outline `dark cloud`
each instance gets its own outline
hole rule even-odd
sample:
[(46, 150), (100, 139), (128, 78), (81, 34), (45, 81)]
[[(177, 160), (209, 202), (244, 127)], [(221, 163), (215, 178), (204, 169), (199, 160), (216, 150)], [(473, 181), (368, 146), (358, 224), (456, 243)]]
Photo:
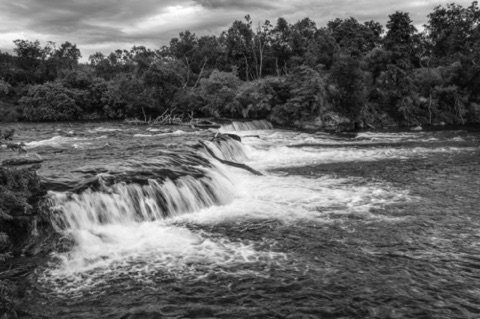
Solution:
[[(446, 3), (435, 0), (275, 0), (113, 0), (9, 0), (0, 0), (0, 49), (4, 51), (13, 47), (12, 40), (19, 38), (46, 41), (50, 40), (58, 43), (69, 41), (77, 44), (85, 57), (96, 51), (110, 52), (118, 48), (127, 49), (135, 45), (142, 45), (157, 48), (168, 43), (171, 38), (177, 36), (180, 31), (189, 30), (199, 35), (210, 34), (218, 34), (229, 27), (234, 20), (242, 19), (249, 13), (255, 22), (268, 19), (274, 23), (278, 17), (285, 17), (291, 24), (307, 16), (317, 22), (317, 26), (323, 26), (332, 19), (354, 17), (359, 21), (374, 20), (385, 24), (388, 20), (388, 15), (398, 11), (407, 11), (417, 27), (426, 23), (428, 14), (435, 6)], [(471, 4), (471, 0), (457, 0), (456, 3), (466, 6)]]
[(197, 4), (207, 8), (212, 8), (233, 9), (250, 10), (254, 11), (257, 9), (274, 9), (279, 7), (279, 4), (275, 2), (267, 0), (268, 1), (254, 0), (233, 1), (231, 0), (192, 0)]

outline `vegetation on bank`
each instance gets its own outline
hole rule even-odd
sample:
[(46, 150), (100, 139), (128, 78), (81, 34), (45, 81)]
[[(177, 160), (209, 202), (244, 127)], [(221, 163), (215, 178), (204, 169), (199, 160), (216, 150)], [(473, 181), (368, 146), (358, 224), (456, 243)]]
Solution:
[(218, 36), (208, 35), (199, 37), (188, 31), (183, 32), (166, 46), (153, 50), (138, 45), (129, 50), (117, 50), (106, 56), (99, 52), (89, 57), (89, 63), (79, 64), (81, 53), (74, 43), (66, 42), (57, 47), (52, 41), (43, 47), (38, 41), (16, 40), (15, 55), (0, 52), (0, 118), (4, 121), (43, 121), (138, 118), (143, 120), (154, 119), (163, 114), (186, 119), (203, 116), (224, 117), (267, 118), (277, 124), (322, 127), (331, 122), (364, 125), (410, 125), (444, 123), (456, 124), (480, 120), (480, 11), (475, 0), (469, 7), (451, 4), (434, 8), (423, 31), (419, 34), (407, 12), (392, 13), (385, 28), (376, 21), (358, 22), (355, 18), (337, 19), (320, 28), (309, 17), (292, 24), (280, 17), (274, 26), (268, 21), (256, 27), (248, 15), (243, 21), (236, 21)]

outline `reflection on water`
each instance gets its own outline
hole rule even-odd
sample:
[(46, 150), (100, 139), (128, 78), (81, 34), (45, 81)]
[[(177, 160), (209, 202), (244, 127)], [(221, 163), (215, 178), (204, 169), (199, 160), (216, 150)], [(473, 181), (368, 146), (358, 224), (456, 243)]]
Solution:
[[(56, 254), (48, 265), (40, 265), (34, 290), (25, 299), (27, 312), (62, 318), (163, 318), (286, 318), (477, 318), (480, 313), (480, 277), (475, 272), (480, 266), (480, 217), (478, 213), (480, 181), (480, 134), (465, 131), (385, 133), (366, 132), (350, 137), (266, 129), (251, 131), (239, 130), (255, 128), (246, 125), (224, 129), (235, 129), (243, 141), (206, 142), (220, 158), (247, 164), (266, 176), (255, 176), (244, 170), (220, 164), (198, 146), (197, 140), (211, 141), (215, 134), (209, 131), (194, 131), (188, 128), (174, 129), (119, 126), (112, 124), (77, 124), (55, 128), (37, 125), (25, 128), (22, 133), (30, 152), (36, 152), (48, 160), (41, 171), (47, 185), (58, 185), (51, 194), (54, 205), (53, 221), (59, 230), (76, 240), (72, 252)], [(44, 309), (41, 305), (47, 301), (51, 307)]]

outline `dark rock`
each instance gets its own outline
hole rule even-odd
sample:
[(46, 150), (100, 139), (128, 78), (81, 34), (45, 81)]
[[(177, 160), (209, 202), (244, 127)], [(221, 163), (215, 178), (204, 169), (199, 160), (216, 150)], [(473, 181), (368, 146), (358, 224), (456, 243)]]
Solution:
[(221, 134), (222, 136), (226, 136), (235, 140), (241, 142), (241, 137), (235, 134), (225, 133), (226, 134)]
[(11, 253), (14, 255), (18, 255), (26, 253), (34, 255), (41, 252), (50, 252), (51, 250), (45, 238), (50, 237), (55, 233), (46, 217), (42, 215), (44, 199), (47, 192), (42, 189), (40, 184), (40, 180), (36, 172), (36, 168), (18, 168), (0, 167), (0, 210), (2, 214), (0, 217), (0, 232), (6, 235), (11, 243), (6, 251), (5, 248), (1, 253)]
[(3, 161), (2, 160), (2, 165), (5, 166), (17, 166), (34, 164), (38, 164), (43, 163), (43, 160), (38, 158), (33, 158), (22, 157), (18, 158), (7, 159)]

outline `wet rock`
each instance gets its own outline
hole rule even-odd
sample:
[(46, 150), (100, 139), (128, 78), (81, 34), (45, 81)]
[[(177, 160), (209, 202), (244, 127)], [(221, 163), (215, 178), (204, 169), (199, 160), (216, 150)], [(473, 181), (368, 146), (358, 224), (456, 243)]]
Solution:
[(239, 142), (241, 142), (241, 137), (235, 134), (228, 133), (225, 133), (221, 134), (216, 134), (213, 140), (217, 139), (221, 140), (225, 140), (225, 138), (230, 138), (235, 140)]
[[(51, 234), (52, 230), (50, 225), (47, 220), (42, 219), (40, 206), (46, 193), (42, 188), (40, 184), (40, 180), (36, 173), (37, 167), (18, 168), (0, 167), (0, 211), (2, 212), (0, 216), (0, 234), (10, 242), (9, 247), (4, 247), (0, 253), (12, 253), (15, 255), (26, 253), (36, 254), (36, 253), (49, 251), (49, 248), (39, 244), (43, 241), (39, 239), (42, 234)], [(25, 249), (25, 244), (30, 241), (29, 248)]]
[(2, 161), (2, 165), (5, 166), (19, 166), (35, 164), (39, 164), (43, 162), (43, 160), (39, 158), (34, 158), (21, 157), (17, 158), (13, 158)]

